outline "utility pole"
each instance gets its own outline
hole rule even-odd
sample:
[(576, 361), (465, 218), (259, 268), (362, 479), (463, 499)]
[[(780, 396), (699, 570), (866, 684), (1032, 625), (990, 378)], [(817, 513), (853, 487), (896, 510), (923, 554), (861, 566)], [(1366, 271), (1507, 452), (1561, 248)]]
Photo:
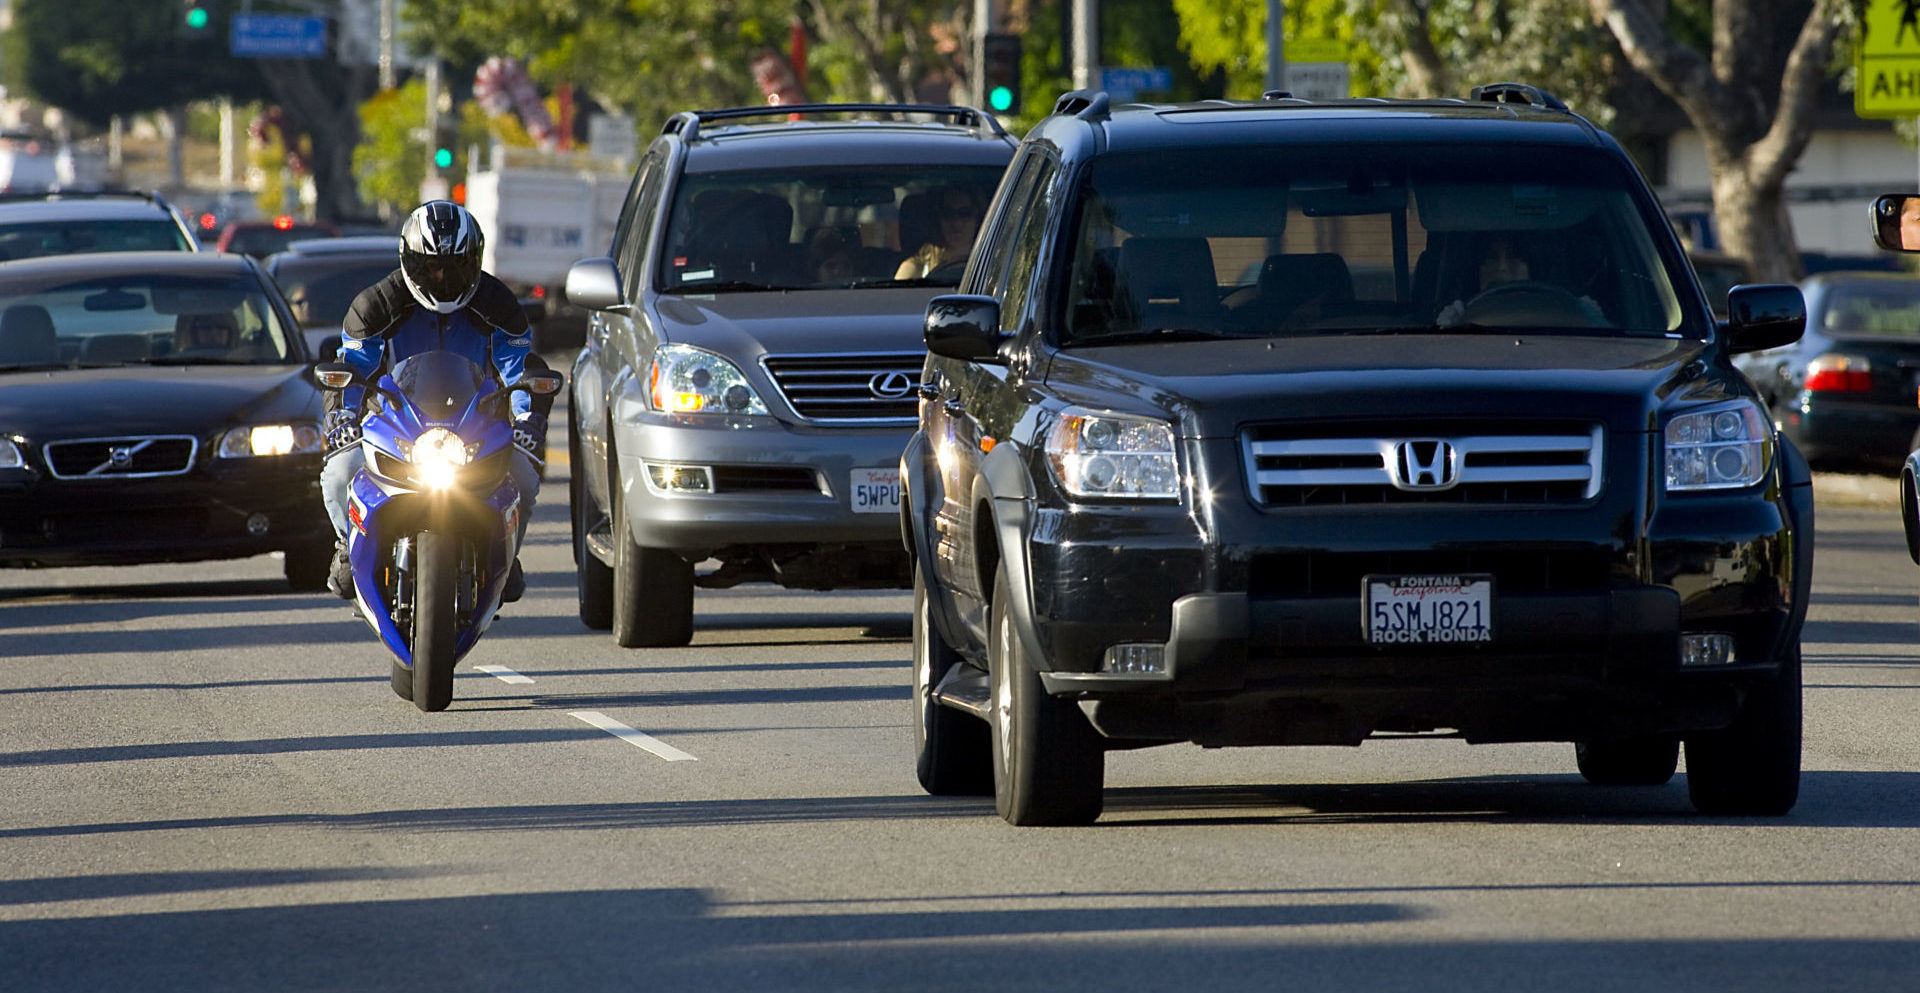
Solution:
[(1268, 52), (1265, 85), (1266, 90), (1285, 90), (1287, 85), (1287, 75), (1284, 51), (1284, 0), (1267, 0), (1267, 10), (1266, 39)]
[(1073, 40), (1072, 67), (1071, 78), (1074, 89), (1093, 89), (1100, 83), (1100, 29), (1098, 0), (1072, 0), (1071, 9)]
[(395, 0), (379, 0), (379, 25), (378, 84), (381, 90), (392, 90), (396, 84), (394, 41), (395, 23)]
[(968, 102), (970, 106), (983, 107), (987, 106), (985, 77), (986, 53), (986, 36), (996, 32), (1000, 26), (1000, 0), (974, 0), (968, 79)]

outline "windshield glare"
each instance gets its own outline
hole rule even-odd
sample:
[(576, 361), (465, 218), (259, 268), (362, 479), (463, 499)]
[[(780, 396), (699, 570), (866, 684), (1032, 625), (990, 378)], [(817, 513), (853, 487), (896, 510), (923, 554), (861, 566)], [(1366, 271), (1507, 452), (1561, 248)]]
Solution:
[(1356, 155), (1351, 148), (1191, 149), (1101, 158), (1089, 169), (1076, 226), (1068, 233), (1070, 279), (1060, 326), (1063, 344), (1175, 331), (1193, 335), (1261, 336), (1492, 327), (1584, 333), (1666, 335), (1681, 330), (1685, 312), (1624, 175), (1605, 157), (1582, 150), (1530, 150), (1524, 177), (1490, 166), (1489, 151), (1400, 146)]
[(152, 220), (77, 220), (8, 224), (0, 227), (0, 261), (81, 253), (159, 250), (168, 251), (192, 250), (192, 246), (180, 228), (168, 219)]
[(1000, 181), (1000, 167), (947, 167), (915, 165), (772, 170), (764, 172), (689, 173), (681, 179), (674, 198), (659, 283), (663, 291), (704, 292), (766, 288), (816, 289), (880, 285), (957, 285), (985, 209)]
[(0, 365), (94, 366), (149, 363), (272, 364), (300, 361), (300, 353), (262, 285), (247, 276), (207, 277), (136, 275), (61, 281), (53, 285), (0, 284)]

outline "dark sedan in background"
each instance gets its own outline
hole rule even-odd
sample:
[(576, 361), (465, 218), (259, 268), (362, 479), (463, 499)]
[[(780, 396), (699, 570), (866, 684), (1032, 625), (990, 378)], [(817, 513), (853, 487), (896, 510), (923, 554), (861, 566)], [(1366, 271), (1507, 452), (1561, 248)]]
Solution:
[(1781, 431), (1795, 442), (1811, 462), (1833, 468), (1892, 469), (1920, 444), (1920, 282), (1911, 275), (1879, 272), (1828, 272), (1809, 276), (1802, 284), (1808, 315), (1805, 336), (1793, 345), (1738, 357), (1736, 363), (1769, 402)]
[(338, 346), (343, 320), (358, 293), (390, 274), (399, 265), (398, 236), (377, 235), (297, 240), (265, 259), (265, 269), (285, 295), (312, 351), (321, 359), (332, 359)]
[(0, 264), (0, 567), (66, 566), (222, 559), (285, 552), (284, 574), (296, 589), (323, 588), (333, 540), (319, 493), (321, 396), (308, 371), (313, 358), (276, 287), (257, 263), (245, 256), (150, 252), (57, 257)]

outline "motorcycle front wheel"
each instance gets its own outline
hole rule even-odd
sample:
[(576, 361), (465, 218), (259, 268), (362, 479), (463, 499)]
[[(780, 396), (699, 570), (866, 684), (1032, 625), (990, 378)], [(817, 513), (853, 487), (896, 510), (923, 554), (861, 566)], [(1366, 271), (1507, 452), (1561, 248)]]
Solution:
[(412, 699), (418, 709), (425, 712), (443, 711), (451, 702), (455, 655), (456, 625), (455, 604), (459, 574), (460, 541), (458, 536), (423, 530), (416, 538), (414, 598), (412, 617)]

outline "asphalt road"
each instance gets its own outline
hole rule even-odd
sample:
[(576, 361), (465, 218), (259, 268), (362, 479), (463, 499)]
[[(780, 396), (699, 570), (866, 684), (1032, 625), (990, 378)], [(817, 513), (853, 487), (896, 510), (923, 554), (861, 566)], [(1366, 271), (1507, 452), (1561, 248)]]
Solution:
[(1567, 745), (1469, 746), (1450, 740), (1372, 742), (1358, 749), (1148, 750), (1110, 756), (1106, 816), (1089, 829), (1013, 829), (993, 815), (990, 800), (928, 798), (914, 783), (909, 753), (906, 595), (786, 593), (763, 585), (701, 595), (693, 647), (628, 652), (576, 622), (561, 482), (551, 481), (534, 525), (529, 592), (462, 666), (451, 711), (424, 715), (389, 693), (383, 649), (339, 600), (285, 592), (273, 559), (178, 567), (0, 573), (0, 989), (11, 991), (626, 990), (664, 991), (1499, 990), (1920, 990), (1920, 655), (1915, 566), (1903, 554), (1895, 513), (1869, 498), (1822, 504), (1814, 602), (1807, 632), (1807, 748), (1800, 806), (1785, 819), (1706, 819), (1691, 813), (1682, 776), (1663, 788), (1601, 789), (1582, 784)]

